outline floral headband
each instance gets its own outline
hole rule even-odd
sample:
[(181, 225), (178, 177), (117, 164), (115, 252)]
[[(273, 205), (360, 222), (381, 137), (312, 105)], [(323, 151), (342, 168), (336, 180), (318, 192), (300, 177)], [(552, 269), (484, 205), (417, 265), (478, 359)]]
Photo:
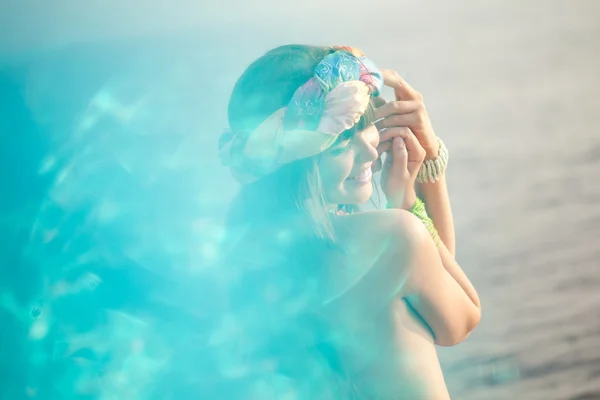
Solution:
[(297, 89), (287, 106), (276, 111), (251, 132), (226, 132), (220, 137), (219, 152), (223, 164), (230, 168), (235, 178), (242, 183), (249, 183), (275, 171), (282, 166), (293, 161), (313, 156), (326, 150), (335, 143), (339, 135), (356, 124), (367, 109), (371, 97), (379, 94), (383, 84), (382, 74), (371, 60), (365, 57), (359, 49), (345, 46), (336, 46), (334, 52), (324, 57), (315, 68), (313, 77)]

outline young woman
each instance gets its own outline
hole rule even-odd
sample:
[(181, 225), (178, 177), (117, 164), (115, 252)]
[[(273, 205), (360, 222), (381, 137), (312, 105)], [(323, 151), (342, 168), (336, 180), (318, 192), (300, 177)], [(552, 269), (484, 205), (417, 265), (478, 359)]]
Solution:
[[(435, 135), (420, 95), (392, 70), (380, 70), (357, 49), (349, 47), (321, 47), (290, 45), (273, 49), (250, 65), (235, 85), (229, 104), (229, 131), (220, 138), (221, 159), (243, 186), (231, 206), (228, 223), (232, 245), (227, 253), (231, 320), (235, 322), (231, 342), (219, 355), (222, 376), (240, 383), (238, 391), (229, 395), (244, 398), (288, 398), (449, 399), (434, 345), (451, 346), (464, 340), (479, 322), (481, 311), (476, 292), (454, 258), (454, 229), (444, 174), (449, 156), (444, 145)], [(370, 200), (373, 194), (372, 174), (381, 168), (381, 187), (387, 201), (387, 209), (360, 212), (357, 206)], [(378, 96), (384, 84), (394, 89), (395, 100), (387, 103)]]

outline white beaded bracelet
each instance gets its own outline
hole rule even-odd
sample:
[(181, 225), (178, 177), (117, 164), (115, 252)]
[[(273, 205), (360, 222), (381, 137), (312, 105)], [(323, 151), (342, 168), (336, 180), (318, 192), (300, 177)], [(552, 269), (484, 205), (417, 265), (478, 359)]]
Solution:
[(449, 154), (448, 150), (440, 138), (438, 138), (439, 146), (439, 151), (438, 155), (435, 159), (425, 160), (421, 166), (416, 178), (416, 181), (420, 183), (434, 183), (439, 180), (440, 180), (446, 170), (448, 164)]

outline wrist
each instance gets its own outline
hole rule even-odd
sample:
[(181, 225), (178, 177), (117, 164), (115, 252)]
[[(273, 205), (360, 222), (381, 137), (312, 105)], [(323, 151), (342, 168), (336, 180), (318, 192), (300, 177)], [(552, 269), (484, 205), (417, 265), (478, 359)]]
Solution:
[(445, 174), (440, 174), (439, 179), (432, 183), (428, 182), (419, 183), (415, 184), (417, 196), (422, 199), (427, 203), (428, 200), (432, 198), (437, 198), (442, 193), (447, 192), (447, 183), (446, 179)]
[(423, 197), (422, 194), (425, 195), (430, 192), (435, 192), (439, 186), (446, 186), (446, 175), (445, 171), (437, 175), (437, 179), (433, 182), (429, 181), (420, 182), (416, 182), (415, 185), (417, 192), (417, 197)]
[(435, 160), (440, 154), (440, 145), (438, 139), (436, 138), (435, 142), (432, 146), (424, 147), (425, 153), (425, 160)]
[(406, 191), (403, 195), (396, 198), (388, 198), (387, 208), (394, 208), (399, 209), (410, 210), (414, 206), (417, 201), (417, 195), (415, 190), (411, 189)]
[(409, 210), (414, 206), (417, 201), (417, 197), (416, 192), (415, 190), (411, 190), (410, 193), (407, 193), (404, 198), (401, 209)]
[[(416, 183), (434, 183), (440, 180), (444, 174), (447, 168), (449, 155), (447, 149), (441, 140), (437, 138), (438, 146), (437, 155), (431, 159), (425, 159), (418, 172), (416, 178)], [(432, 151), (430, 150), (430, 156)]]

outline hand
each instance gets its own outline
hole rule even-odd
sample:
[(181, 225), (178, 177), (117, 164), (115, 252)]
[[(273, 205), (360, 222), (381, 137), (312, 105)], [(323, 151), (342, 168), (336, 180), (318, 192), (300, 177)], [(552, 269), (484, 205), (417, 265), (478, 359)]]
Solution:
[(418, 140), (421, 146), (426, 151), (426, 159), (436, 159), (439, 153), (439, 144), (423, 102), (423, 96), (409, 85), (397, 72), (385, 69), (381, 71), (384, 78), (384, 84), (394, 89), (395, 97), (395, 101), (387, 103), (385, 106), (379, 108), (377, 118), (385, 118), (376, 124), (378, 129), (394, 127), (408, 127), (414, 134)]
[(417, 174), (425, 158), (425, 151), (419, 143), (415, 135), (406, 127), (394, 127), (385, 129), (381, 136), (381, 141), (377, 149), (381, 157), (385, 153), (385, 159), (382, 166), (381, 183), (382, 190), (387, 198), (389, 207), (409, 210), (414, 204), (416, 200), (415, 182)]

